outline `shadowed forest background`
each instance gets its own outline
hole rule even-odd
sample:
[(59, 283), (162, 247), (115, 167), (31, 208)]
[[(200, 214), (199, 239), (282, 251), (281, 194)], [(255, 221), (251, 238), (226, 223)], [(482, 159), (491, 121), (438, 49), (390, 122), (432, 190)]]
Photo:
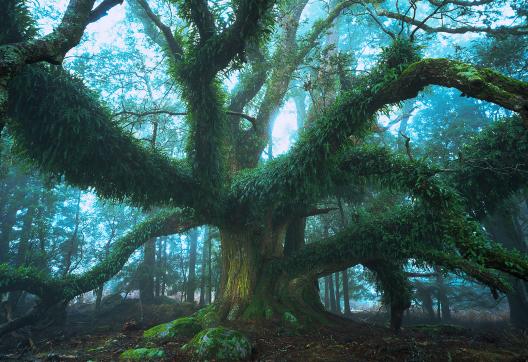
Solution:
[(191, 0), (1, 0), (0, 17), (0, 360), (17, 361), (205, 360), (312, 361), (522, 361), (528, 359), (528, 2), (521, 0), (427, 0), (423, 1), (255, 0), (217, 1)]

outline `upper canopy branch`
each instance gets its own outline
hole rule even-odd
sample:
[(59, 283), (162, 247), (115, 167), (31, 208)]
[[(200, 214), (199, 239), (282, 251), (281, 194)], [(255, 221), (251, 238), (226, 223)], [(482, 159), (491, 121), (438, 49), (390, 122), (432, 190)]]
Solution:
[[(504, 35), (508, 34), (513, 35), (524, 35), (528, 34), (528, 26), (524, 24), (513, 26), (499, 26), (495, 27), (485, 26), (476, 26), (472, 25), (458, 26), (454, 27), (442, 26), (435, 27), (427, 24), (428, 18), (421, 20), (402, 14), (383, 9), (376, 11), (377, 16), (389, 18), (401, 21), (401, 22), (416, 26), (416, 29), (421, 29), (429, 33), (439, 33), (462, 34), (469, 32), (478, 32), (496, 35)], [(443, 5), (444, 1), (429, 1), (433, 4), (438, 7)], [(448, 3), (454, 4), (454, 2), (448, 2)]]
[(208, 40), (197, 50), (195, 58), (191, 66), (191, 70), (196, 79), (211, 80), (217, 73), (223, 69), (238, 55), (243, 51), (248, 43), (254, 40), (256, 36), (264, 30), (268, 25), (265, 16), (269, 16), (269, 11), (274, 4), (274, 0), (241, 0), (238, 6), (235, 10), (235, 21), (226, 29), (221, 33), (208, 38)]
[(185, 5), (190, 8), (190, 14), (193, 22), (196, 26), (198, 30), (200, 36), (200, 40), (202, 43), (206, 41), (215, 34), (215, 24), (213, 15), (210, 10), (208, 4), (207, 0), (186, 0)]
[(146, 0), (136, 0), (143, 9), (148, 18), (151, 20), (162, 33), (165, 39), (171, 55), (176, 61), (181, 61), (183, 54), (183, 49), (182, 45), (174, 36), (171, 29), (161, 21), (161, 20), (152, 10)]
[(89, 23), (98, 20), (109, 10), (123, 1), (107, 0), (104, 1), (92, 11), (95, 0), (70, 0), (65, 13), (60, 23), (54, 31), (38, 39), (34, 39), (18, 43), (0, 46), (0, 77), (13, 74), (19, 71), (23, 65), (44, 61), (54, 64), (61, 64), (64, 57), (67, 52), (79, 43), (86, 27)]
[(409, 66), (398, 79), (382, 89), (376, 97), (385, 104), (395, 102), (414, 97), (427, 85), (438, 85), (446, 87), (456, 88), (461, 91), (464, 95), (496, 104), (520, 114), (528, 129), (528, 83), (513, 79), (487, 68), (482, 69), (461, 62), (444, 59), (426, 59)]
[[(377, 111), (387, 105), (415, 97), (425, 86), (433, 84), (460, 89), (465, 95), (491, 102), (520, 113), (528, 128), (528, 84), (501, 75), (489, 69), (479, 69), (460, 62), (443, 59), (425, 59), (406, 66), (399, 76), (397, 70), (384, 68), (383, 64), (374, 69), (370, 75), (360, 81), (358, 88), (343, 94), (337, 100), (302, 136), (300, 140), (287, 155), (239, 177), (233, 184), (232, 196), (244, 202), (250, 202), (254, 205), (273, 205), (277, 209), (288, 210), (307, 200), (313, 202), (327, 194), (333, 181), (329, 178), (335, 165), (335, 155), (351, 135), (360, 135), (370, 131), (373, 118)], [(387, 80), (389, 72), (397, 73), (393, 79)]]

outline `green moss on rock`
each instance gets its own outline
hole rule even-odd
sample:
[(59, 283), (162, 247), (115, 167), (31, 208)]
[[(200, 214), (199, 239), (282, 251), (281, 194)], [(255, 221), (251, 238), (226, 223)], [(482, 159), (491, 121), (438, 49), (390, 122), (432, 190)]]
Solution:
[(143, 360), (150, 361), (158, 359), (165, 357), (165, 353), (163, 349), (157, 348), (139, 348), (135, 349), (130, 349), (123, 352), (120, 356), (119, 361), (138, 361)]
[(182, 347), (182, 350), (189, 351), (197, 356), (201, 360), (238, 361), (247, 359), (251, 354), (251, 342), (240, 332), (221, 327), (217, 327), (204, 330), (198, 334), (187, 344)]
[(201, 325), (197, 319), (191, 316), (177, 319), (173, 321), (158, 325), (151, 328), (145, 331), (143, 335), (144, 339), (151, 342), (162, 341), (172, 338), (177, 337), (192, 337), (202, 329)]
[(201, 324), (203, 328), (208, 328), (212, 327), (217, 326), (219, 322), (216, 307), (213, 303), (207, 306), (194, 313), (192, 317), (193, 317)]

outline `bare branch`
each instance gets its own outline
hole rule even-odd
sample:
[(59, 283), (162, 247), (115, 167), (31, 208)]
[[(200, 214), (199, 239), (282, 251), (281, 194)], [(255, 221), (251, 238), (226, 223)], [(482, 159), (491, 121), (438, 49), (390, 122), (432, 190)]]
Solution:
[[(139, 112), (123, 110), (112, 115), (112, 118), (114, 118), (125, 115), (131, 116), (135, 116), (140, 118), (152, 115), (158, 115), (163, 114), (171, 116), (185, 116), (189, 114), (186, 112), (177, 112), (166, 110), (154, 110), (142, 112)], [(239, 112), (230, 111), (226, 111), (226, 114), (243, 118), (251, 122), (254, 127), (256, 123), (255, 118), (246, 114)]]
[(477, 26), (462, 26), (453, 28), (444, 26), (437, 27), (429, 26), (423, 21), (416, 20), (415, 18), (382, 9), (382, 10), (377, 11), (377, 15), (399, 20), (408, 24), (414, 25), (429, 33), (440, 33), (461, 34), (469, 32), (478, 32), (496, 35), (510, 34), (511, 35), (524, 35), (528, 34), (528, 26), (524, 25), (512, 26), (487, 27)]
[(147, 16), (160, 30), (163, 34), (165, 38), (171, 54), (176, 60), (180, 60), (183, 55), (183, 50), (182, 46), (176, 39), (173, 35), (172, 30), (160, 20), (160, 19), (152, 10), (148, 4), (146, 0), (136, 0), (144, 10)]
[(105, 0), (99, 4), (96, 8), (91, 11), (88, 21), (91, 23), (96, 21), (107, 15), (109, 10), (110, 10), (117, 5), (121, 5), (122, 4), (124, 0)]
[(410, 147), (410, 137), (406, 136), (403, 132), (400, 131), (401, 136), (405, 139), (405, 144), (406, 152), (410, 160), (413, 161), (414, 159), (411, 152)]

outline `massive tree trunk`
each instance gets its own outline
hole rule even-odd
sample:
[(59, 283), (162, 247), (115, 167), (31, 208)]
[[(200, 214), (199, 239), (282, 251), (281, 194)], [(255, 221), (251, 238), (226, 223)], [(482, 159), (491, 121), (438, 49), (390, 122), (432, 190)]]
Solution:
[(223, 272), (221, 284), (222, 293), (219, 299), (219, 306), (220, 318), (235, 319), (239, 318), (246, 319), (283, 318), (286, 312), (292, 313), (297, 318), (309, 322), (327, 318), (317, 290), (317, 275), (306, 275), (299, 277), (293, 277), (286, 272), (275, 266), (274, 260), (281, 256), (286, 233), (285, 224), (274, 227), (256, 230), (221, 230)]

